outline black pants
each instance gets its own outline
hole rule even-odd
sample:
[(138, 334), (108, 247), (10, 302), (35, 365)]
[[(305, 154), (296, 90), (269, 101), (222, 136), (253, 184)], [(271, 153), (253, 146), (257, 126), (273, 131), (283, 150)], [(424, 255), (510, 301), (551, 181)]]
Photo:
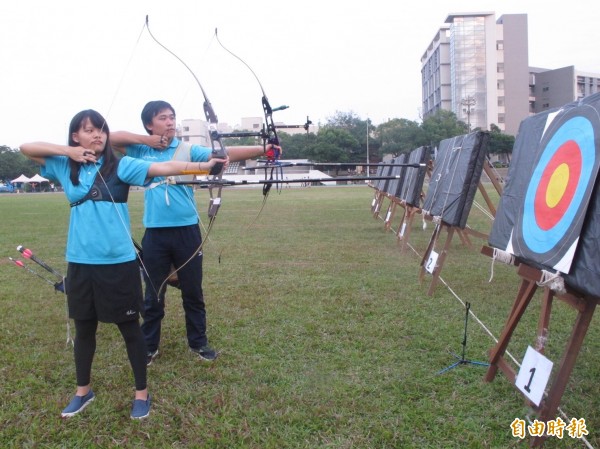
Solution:
[(158, 349), (161, 335), (161, 322), (165, 314), (165, 294), (166, 286), (158, 295), (158, 290), (172, 270), (172, 266), (177, 268), (185, 264), (177, 273), (182, 297), (185, 319), (188, 344), (191, 348), (197, 349), (208, 344), (206, 333), (206, 313), (202, 287), (202, 252), (195, 255), (201, 243), (201, 237), (198, 225), (163, 228), (147, 228), (142, 241), (144, 267), (147, 272), (144, 276), (146, 285), (144, 303), (145, 314), (142, 328), (146, 341), (148, 351), (154, 351)]
[[(74, 353), (77, 383), (78, 386), (84, 386), (90, 384), (92, 363), (96, 348), (96, 332), (98, 324), (98, 320), (74, 320), (75, 324), (76, 332), (74, 344)], [(136, 390), (143, 390), (147, 388), (146, 345), (137, 319), (118, 323), (117, 325), (124, 339), (129, 360), (133, 371)]]

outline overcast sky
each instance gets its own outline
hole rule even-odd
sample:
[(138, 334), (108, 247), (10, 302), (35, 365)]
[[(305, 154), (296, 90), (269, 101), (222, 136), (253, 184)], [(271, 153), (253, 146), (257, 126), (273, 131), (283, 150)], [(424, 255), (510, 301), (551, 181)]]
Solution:
[(314, 123), (324, 122), (338, 111), (351, 112), (378, 125), (391, 117), (418, 120), (421, 95), (420, 58), (449, 13), (472, 12), (496, 12), (496, 19), (503, 14), (528, 13), (530, 66), (553, 68), (575, 65), (577, 69), (600, 74), (600, 8), (597, 0), (578, 0), (565, 7), (543, 0), (453, 0), (406, 1), (398, 0), (308, 0), (296, 1), (274, 0), (105, 0), (88, 3), (80, 0), (14, 0), (0, 3), (0, 144), (15, 147), (26, 141), (41, 140), (65, 143), (68, 123), (74, 114), (90, 107), (105, 115), (111, 130), (143, 131), (139, 115), (145, 102), (162, 98), (173, 104), (179, 119), (203, 118), (201, 91), (186, 68), (154, 42), (143, 25), (148, 14), (153, 35), (188, 64), (199, 79), (220, 120), (234, 126), (244, 116), (261, 116), (260, 89), (251, 72), (220, 47), (214, 38), (215, 28), (223, 44), (246, 61), (258, 76), (273, 107), (289, 104), (290, 109), (275, 113), (275, 119), (290, 124), (303, 124), (308, 114)]

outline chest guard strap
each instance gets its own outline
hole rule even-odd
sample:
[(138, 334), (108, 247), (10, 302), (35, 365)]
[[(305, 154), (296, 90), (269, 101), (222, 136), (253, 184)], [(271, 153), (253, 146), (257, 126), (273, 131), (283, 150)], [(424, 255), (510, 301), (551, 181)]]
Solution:
[(97, 173), (92, 186), (85, 196), (81, 199), (70, 204), (71, 207), (75, 207), (83, 203), (88, 200), (97, 201), (108, 201), (118, 203), (127, 203), (130, 185), (121, 181), (117, 174), (119, 160), (113, 173), (104, 182), (100, 174)]

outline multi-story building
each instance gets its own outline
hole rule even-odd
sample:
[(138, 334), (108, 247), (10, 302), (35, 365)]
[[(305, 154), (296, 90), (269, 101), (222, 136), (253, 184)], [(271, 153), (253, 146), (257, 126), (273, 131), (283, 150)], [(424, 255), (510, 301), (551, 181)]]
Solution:
[[(208, 123), (206, 121), (198, 119), (183, 119), (177, 129), (177, 136), (183, 141), (207, 147), (211, 146), (208, 127)], [(232, 131), (232, 128), (226, 123), (218, 123), (218, 131), (222, 133), (227, 133)]]
[(534, 113), (538, 113), (551, 108), (559, 107), (567, 103), (578, 100), (595, 93), (600, 92), (600, 74), (587, 73), (579, 71), (573, 66), (570, 66), (552, 70), (537, 68), (530, 68), (530, 88), (532, 95), (532, 100), (530, 104), (530, 112)]
[(571, 102), (600, 91), (600, 75), (579, 71), (573, 66), (556, 69), (543, 69), (528, 66), (528, 30), (526, 14), (507, 14), (496, 20), (494, 12), (449, 13), (443, 26), (438, 30), (421, 59), (422, 89), (422, 117), (426, 118), (441, 109), (453, 111), (458, 119), (468, 124), (470, 128), (489, 129), (492, 123), (508, 134), (516, 135), (521, 121), (530, 115)]
[(443, 26), (439, 29), (421, 59), (422, 87), (422, 115), (424, 119), (440, 109), (451, 110), (471, 128), (489, 129), (492, 123), (509, 134), (516, 134), (521, 120), (529, 114), (529, 82), (527, 14), (502, 15), (496, 22), (494, 12), (475, 12), (448, 15)]

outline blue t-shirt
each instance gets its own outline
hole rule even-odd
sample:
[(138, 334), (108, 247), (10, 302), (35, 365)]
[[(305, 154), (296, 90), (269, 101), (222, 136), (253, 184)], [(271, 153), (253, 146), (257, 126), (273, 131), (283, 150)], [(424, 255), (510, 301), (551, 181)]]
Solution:
[[(113, 264), (127, 262), (135, 259), (136, 255), (131, 238), (129, 210), (126, 203), (114, 203), (110, 201), (96, 201), (88, 200), (75, 207), (71, 207), (66, 253), (66, 261), (85, 264)], [(81, 168), (79, 174), (80, 185), (75, 186), (71, 183), (70, 178), (69, 158), (64, 156), (45, 157), (45, 164), (41, 169), (42, 176), (56, 180), (60, 182), (70, 203), (76, 202), (84, 197), (92, 186), (99, 169), (102, 158), (95, 164), (84, 164)], [(151, 164), (147, 162), (124, 156), (119, 163), (117, 174), (120, 179), (127, 184), (140, 186), (146, 183), (148, 170)]]
[[(143, 223), (146, 228), (177, 227), (197, 224), (199, 220), (193, 190), (190, 186), (163, 183), (145, 190), (145, 201)], [(169, 147), (164, 150), (157, 150), (146, 145), (130, 145), (126, 147), (126, 155), (151, 162), (159, 162), (172, 160), (180, 141), (174, 138)], [(212, 149), (197, 145), (191, 145), (189, 161), (194, 162), (208, 162)], [(152, 178), (152, 184), (159, 183), (165, 180), (164, 176)]]

